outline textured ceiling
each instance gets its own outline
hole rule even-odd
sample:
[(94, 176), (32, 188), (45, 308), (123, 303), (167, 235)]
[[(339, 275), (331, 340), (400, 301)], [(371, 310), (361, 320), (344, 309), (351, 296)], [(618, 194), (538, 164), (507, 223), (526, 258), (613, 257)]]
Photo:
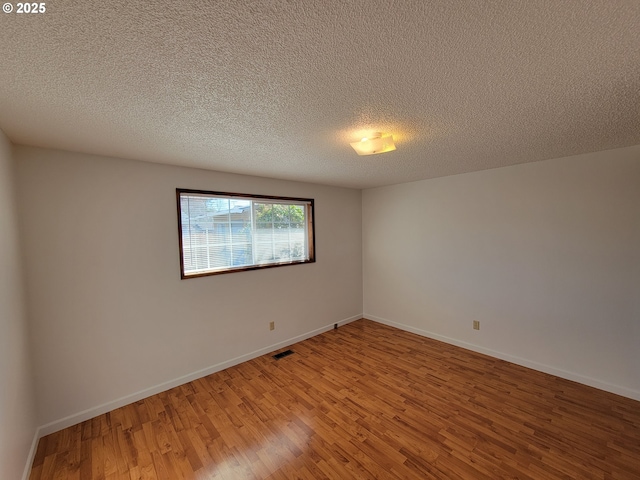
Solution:
[[(640, 0), (405, 1), (331, 0), (214, 1), (48, 0), (45, 14), (0, 13), (0, 128), (16, 143), (232, 172), (361, 188), (416, 180), (632, 145), (640, 143)], [(348, 144), (366, 130), (394, 133), (398, 151), (359, 158)]]

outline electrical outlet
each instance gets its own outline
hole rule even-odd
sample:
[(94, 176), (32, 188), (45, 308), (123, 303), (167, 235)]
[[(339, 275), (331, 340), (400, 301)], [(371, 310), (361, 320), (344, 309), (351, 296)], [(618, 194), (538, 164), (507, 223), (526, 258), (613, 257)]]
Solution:
[(272, 332), (275, 328), (275, 322), (273, 321), (272, 320), (269, 324), (269, 328)]
[(476, 320), (474, 320), (473, 323), (473, 329), (475, 330), (479, 330), (480, 328), (480, 322)]

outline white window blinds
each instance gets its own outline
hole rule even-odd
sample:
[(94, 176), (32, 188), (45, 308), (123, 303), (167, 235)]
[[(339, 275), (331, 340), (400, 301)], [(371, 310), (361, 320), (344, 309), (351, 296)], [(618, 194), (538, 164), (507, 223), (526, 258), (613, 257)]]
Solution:
[(183, 278), (297, 263), (314, 262), (313, 233), (313, 200), (282, 197), (253, 196), (241, 194), (231, 194), (177, 189), (179, 213), (181, 272)]

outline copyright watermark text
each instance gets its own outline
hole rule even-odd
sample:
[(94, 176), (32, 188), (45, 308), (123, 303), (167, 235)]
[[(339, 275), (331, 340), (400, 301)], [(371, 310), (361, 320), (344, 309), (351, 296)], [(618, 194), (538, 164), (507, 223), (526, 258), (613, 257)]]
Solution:
[(14, 4), (8, 2), (3, 4), (2, 8), (3, 12), (8, 14), (14, 12), (14, 10), (16, 14), (41, 14), (46, 13), (46, 3), (43, 2), (39, 3), (25, 3), (19, 2), (14, 5)]

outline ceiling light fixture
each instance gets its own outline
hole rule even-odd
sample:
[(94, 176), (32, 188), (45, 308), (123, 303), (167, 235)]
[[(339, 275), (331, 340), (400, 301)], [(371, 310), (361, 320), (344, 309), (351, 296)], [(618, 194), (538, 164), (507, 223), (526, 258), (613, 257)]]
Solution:
[(350, 144), (358, 155), (369, 155), (389, 152), (396, 150), (392, 135), (391, 134), (385, 135), (379, 132), (375, 132), (369, 137), (362, 138), (360, 141), (351, 143)]

